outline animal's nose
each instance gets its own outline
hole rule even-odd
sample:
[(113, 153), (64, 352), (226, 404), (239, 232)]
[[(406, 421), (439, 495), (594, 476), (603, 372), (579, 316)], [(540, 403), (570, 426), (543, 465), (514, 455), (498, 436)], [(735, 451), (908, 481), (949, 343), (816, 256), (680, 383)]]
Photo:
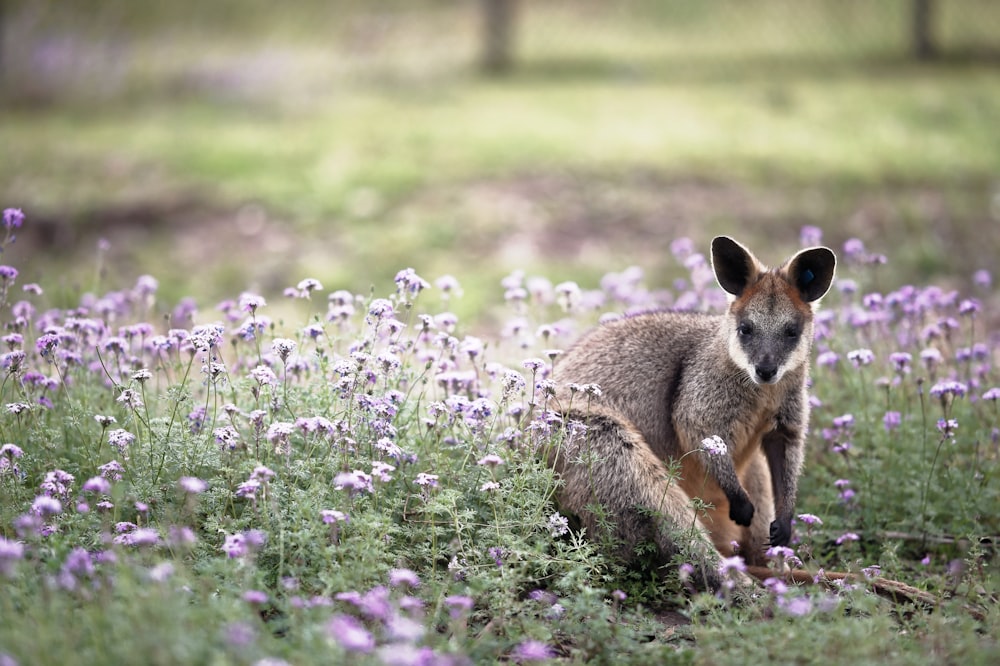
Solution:
[(777, 373), (777, 367), (775, 364), (767, 363), (765, 364), (755, 365), (755, 371), (759, 379), (766, 382), (774, 378)]

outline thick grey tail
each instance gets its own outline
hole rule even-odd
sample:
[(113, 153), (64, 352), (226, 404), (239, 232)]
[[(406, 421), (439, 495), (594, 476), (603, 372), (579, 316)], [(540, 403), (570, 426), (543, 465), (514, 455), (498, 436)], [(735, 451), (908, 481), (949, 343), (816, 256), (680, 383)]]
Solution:
[(690, 498), (678, 485), (668, 466), (655, 455), (637, 429), (616, 415), (607, 413), (598, 406), (593, 406), (585, 413), (573, 411), (566, 414), (567, 424), (561, 439), (555, 437), (547, 454), (548, 461), (564, 481), (558, 497), (561, 511), (577, 516), (592, 539), (611, 542), (616, 555), (627, 563), (636, 561), (639, 543), (650, 542), (655, 546), (655, 565), (661, 568), (687, 562), (695, 568), (689, 580), (699, 589), (717, 591), (722, 584), (719, 569), (720, 556), (698, 518)]

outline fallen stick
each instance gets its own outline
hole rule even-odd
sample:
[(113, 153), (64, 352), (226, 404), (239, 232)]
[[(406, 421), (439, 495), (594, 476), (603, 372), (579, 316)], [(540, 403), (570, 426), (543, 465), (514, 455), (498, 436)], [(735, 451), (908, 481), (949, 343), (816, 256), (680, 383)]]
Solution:
[[(790, 569), (780, 572), (764, 566), (747, 566), (746, 572), (761, 582), (773, 578), (800, 585), (820, 585), (832, 590), (840, 589), (838, 581), (863, 584), (877, 594), (898, 604), (906, 603), (932, 609), (940, 605), (941, 599), (930, 593), (898, 581), (878, 576), (868, 576), (851, 573), (819, 571), (815, 573), (800, 569)], [(970, 616), (979, 621), (985, 620), (985, 612), (968, 604), (964, 604), (963, 608)]]

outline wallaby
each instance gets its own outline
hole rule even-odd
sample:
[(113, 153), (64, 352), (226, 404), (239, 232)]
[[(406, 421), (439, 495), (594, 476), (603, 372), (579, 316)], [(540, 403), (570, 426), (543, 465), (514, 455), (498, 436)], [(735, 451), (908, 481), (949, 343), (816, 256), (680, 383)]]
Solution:
[[(749, 565), (764, 566), (766, 547), (789, 544), (808, 419), (807, 381), (815, 308), (834, 280), (836, 255), (826, 247), (803, 249), (774, 270), (763, 266), (746, 247), (723, 235), (711, 242), (712, 267), (719, 284), (729, 295), (729, 309), (722, 315), (661, 311), (629, 316), (601, 325), (584, 336), (555, 362), (556, 407), (571, 423), (562, 442), (548, 453), (548, 461), (563, 481), (557, 498), (562, 511), (578, 518), (589, 534), (612, 536), (626, 560), (633, 558), (638, 544), (647, 541), (655, 544), (657, 563), (668, 564), (679, 555), (693, 560), (701, 586), (716, 590), (722, 582), (718, 568), (721, 556), (741, 555)], [(579, 391), (579, 386), (596, 384), (599, 390)], [(670, 465), (678, 466), (680, 476), (671, 478)]]

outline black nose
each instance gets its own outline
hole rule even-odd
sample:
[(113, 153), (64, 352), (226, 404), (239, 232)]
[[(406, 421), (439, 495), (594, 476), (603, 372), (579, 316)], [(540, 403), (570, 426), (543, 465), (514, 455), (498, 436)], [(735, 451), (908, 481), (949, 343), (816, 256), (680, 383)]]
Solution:
[(759, 379), (766, 382), (774, 378), (777, 373), (777, 366), (770, 364), (763, 364), (755, 366), (755, 371)]

